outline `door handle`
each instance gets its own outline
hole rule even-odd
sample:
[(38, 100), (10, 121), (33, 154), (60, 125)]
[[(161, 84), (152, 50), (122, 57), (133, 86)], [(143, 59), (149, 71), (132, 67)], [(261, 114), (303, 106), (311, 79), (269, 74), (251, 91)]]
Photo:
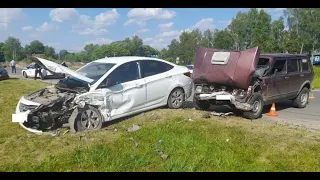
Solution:
[(143, 84), (141, 84), (137, 83), (136, 86), (137, 88), (138, 86), (138, 88), (143, 86)]
[(166, 78), (171, 78), (173, 76), (171, 75), (166, 75)]
[(289, 79), (289, 76), (286, 76), (285, 79)]
[(303, 74), (299, 75), (302, 77), (305, 75)]

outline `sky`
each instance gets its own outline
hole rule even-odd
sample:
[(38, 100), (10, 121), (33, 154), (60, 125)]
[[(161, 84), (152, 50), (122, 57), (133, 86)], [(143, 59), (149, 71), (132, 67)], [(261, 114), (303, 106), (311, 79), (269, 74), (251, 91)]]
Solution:
[[(5, 41), (10, 35), (19, 39), (23, 47), (27, 44), (34, 40), (39, 40), (45, 45), (53, 46), (57, 52), (64, 48), (70, 52), (78, 52), (82, 50), (86, 44), (92, 43), (97, 44), (108, 44), (114, 41), (120, 40), (137, 35), (142, 39), (144, 43), (160, 50), (169, 44), (173, 38), (177, 38), (182, 32), (198, 28), (202, 31), (209, 29), (222, 29), (226, 27), (236, 15), (238, 11), (247, 11), (250, 9), (242, 8), (146, 8), (119, 8), (117, 9), (109, 8), (16, 8), (0, 8), (0, 42)], [(278, 19), (283, 13), (284, 8), (263, 8), (270, 14), (273, 20)]]

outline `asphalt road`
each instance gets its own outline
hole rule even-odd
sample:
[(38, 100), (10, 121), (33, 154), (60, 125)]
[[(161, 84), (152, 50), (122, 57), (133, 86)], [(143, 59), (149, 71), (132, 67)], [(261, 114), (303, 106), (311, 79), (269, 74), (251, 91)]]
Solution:
[[(295, 127), (299, 126), (300, 127), (305, 127), (309, 129), (316, 129), (320, 130), (320, 90), (315, 90), (311, 93), (313, 93), (314, 98), (309, 98), (309, 103), (306, 108), (301, 109), (292, 107), (292, 101), (283, 101), (276, 104), (276, 113), (279, 115), (276, 117), (270, 117), (266, 115), (270, 110), (271, 106), (265, 106), (261, 120), (266, 121), (272, 122), (280, 124), (290, 125)], [(232, 111), (226, 106), (213, 106), (208, 110), (212, 112), (212, 111), (226, 113)], [(192, 102), (192, 97), (188, 98), (185, 104), (185, 107), (191, 108), (193, 107)]]
[[(320, 90), (314, 90), (313, 94), (315, 98), (310, 98), (309, 103), (306, 108), (301, 109), (293, 108), (291, 105), (292, 101), (286, 101), (280, 102), (276, 104), (276, 111), (278, 115), (277, 117), (270, 117), (266, 115), (270, 111), (270, 106), (266, 106), (264, 109), (263, 116), (261, 120), (264, 120), (282, 124), (287, 124), (295, 126), (301, 126), (313, 129), (320, 129)], [(11, 68), (7, 68), (10, 78), (21, 78), (26, 79), (22, 75), (21, 68), (17, 68), (17, 74), (11, 73)], [(229, 108), (225, 106), (212, 106), (209, 111), (224, 112), (230, 112)], [(42, 80), (38, 78), (37, 80), (43, 81), (48, 83), (55, 84), (60, 80), (56, 79), (50, 79)], [(192, 100), (191, 96), (185, 103), (185, 107), (191, 108), (193, 107)], [(29, 80), (33, 80), (33, 78), (28, 78)]]
[[(12, 73), (11, 68), (12, 67), (8, 67), (6, 68), (9, 74), (10, 78), (18, 78), (27, 79), (23, 77), (22, 74), (22, 68), (16, 67), (16, 73)], [(51, 78), (49, 79), (42, 80), (39, 78), (36, 79), (39, 81), (41, 81), (53, 84), (59, 83), (57, 82), (60, 80), (52, 78), (51, 80)], [(29, 80), (34, 80), (34, 78), (29, 78), (31, 77), (27, 78)]]

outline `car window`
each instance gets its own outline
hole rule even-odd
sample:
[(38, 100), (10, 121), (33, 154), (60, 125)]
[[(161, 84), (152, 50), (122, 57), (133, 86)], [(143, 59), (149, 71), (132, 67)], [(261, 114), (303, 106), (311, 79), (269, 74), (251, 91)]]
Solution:
[(308, 60), (306, 59), (301, 59), (299, 60), (301, 65), (302, 71), (309, 71), (310, 70)]
[(274, 74), (274, 73), (276, 69), (278, 70), (277, 73), (280, 74), (285, 74), (286, 72), (286, 60), (276, 60), (271, 71), (271, 75)]
[[(135, 80), (140, 79), (140, 76), (138, 67), (138, 63), (136, 61), (134, 62), (130, 62), (123, 64), (118, 67), (108, 75), (108, 77), (100, 84), (98, 88), (107, 87), (108, 87), (119, 84)], [(108, 85), (105, 84), (109, 83), (108, 84)]]
[(140, 61), (140, 64), (142, 77), (146, 77), (158, 74), (171, 70), (174, 67), (171, 65), (163, 62), (152, 60), (142, 60), (144, 61)]
[(298, 59), (289, 59), (291, 60), (287, 60), (287, 72), (289, 73), (294, 72), (298, 72), (299, 70)]

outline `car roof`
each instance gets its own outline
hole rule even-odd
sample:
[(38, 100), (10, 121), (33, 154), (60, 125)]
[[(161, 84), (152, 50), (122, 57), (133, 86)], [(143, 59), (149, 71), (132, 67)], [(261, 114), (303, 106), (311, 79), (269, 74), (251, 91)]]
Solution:
[(119, 57), (108, 57), (100, 59), (94, 61), (92, 62), (109, 63), (117, 64), (121, 63), (122, 64), (128, 62), (140, 60), (152, 60), (161, 61), (172, 65), (176, 65), (172, 63), (164, 60), (150, 57), (133, 56), (121, 56)]
[(286, 58), (298, 58), (296, 57), (305, 58), (309, 56), (302, 54), (291, 54), (279, 53), (275, 53), (273, 54), (260, 54), (260, 57), (264, 57), (279, 58), (279, 59)]

